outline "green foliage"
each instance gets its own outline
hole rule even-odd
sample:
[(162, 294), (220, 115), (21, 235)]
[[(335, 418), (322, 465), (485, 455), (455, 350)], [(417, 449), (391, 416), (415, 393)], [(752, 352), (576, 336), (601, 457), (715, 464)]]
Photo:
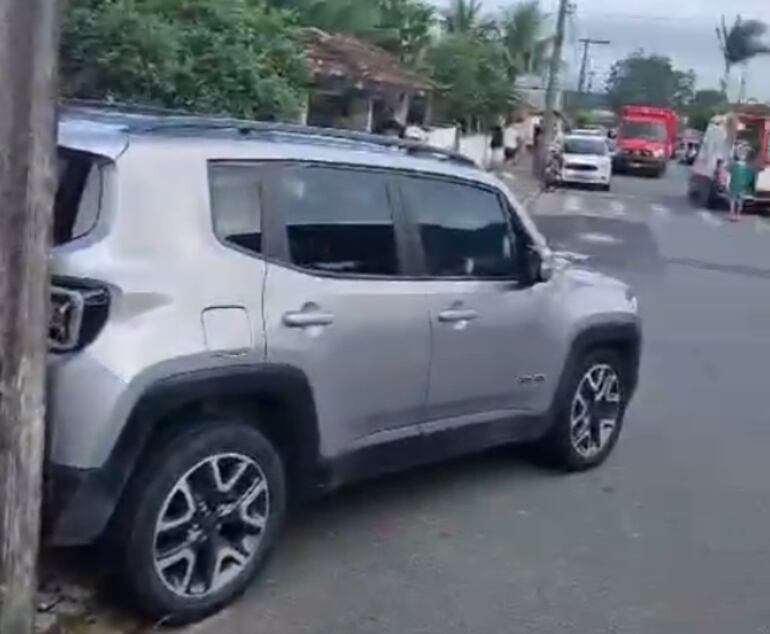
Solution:
[(548, 54), (552, 38), (543, 36), (546, 17), (536, 0), (532, 0), (514, 6), (504, 11), (498, 25), (500, 36), (506, 52), (510, 78), (514, 80), (519, 74), (539, 74), (544, 71), (548, 60)]
[(639, 51), (613, 65), (607, 85), (608, 96), (613, 107), (618, 108), (624, 105), (633, 104), (667, 107), (681, 107), (692, 102), (696, 76), (693, 71), (682, 71), (674, 68), (670, 58), (658, 55), (647, 55)]
[(499, 116), (509, 112), (512, 104), (512, 88), (508, 79), (504, 49), (496, 42), (490, 42), (462, 33), (446, 34), (429, 52), (428, 59), (433, 69), (433, 78), (439, 88), (436, 103), (437, 114), (442, 120), (463, 122), (467, 128), (490, 125)]
[(376, 39), (377, 43), (385, 49), (398, 56), (402, 63), (413, 68), (419, 68), (423, 64), (426, 51), (432, 42), (431, 32), (436, 20), (436, 12), (433, 6), (421, 0), (379, 0), (380, 15), (379, 26), (379, 35)]
[(69, 0), (63, 22), (61, 56), (62, 91), (67, 98), (106, 99), (254, 118), (290, 117), (298, 111), (305, 82), (305, 70), (300, 46), (286, 13), (268, 8), (260, 0), (186, 0), (182, 3), (163, 0)]
[(444, 22), (444, 27), (447, 33), (454, 34), (462, 34), (468, 36), (477, 36), (481, 35), (492, 27), (491, 23), (482, 21), (482, 5), (481, 0), (452, 0), (450, 6), (443, 12)]
[(687, 108), (688, 122), (689, 127), (702, 131), (705, 131), (712, 117), (727, 110), (728, 106), (726, 94), (719, 90), (708, 89), (697, 91), (691, 103)]
[[(67, 97), (114, 100), (254, 118), (292, 118), (303, 101), (307, 80), (299, 30), (310, 26), (337, 33), (348, 33), (377, 44), (399, 57), (402, 63), (433, 79), (437, 86), (436, 115), (446, 120), (459, 120), (470, 126), (486, 125), (509, 112), (512, 104), (512, 81), (517, 74), (542, 70), (550, 41), (542, 36), (544, 17), (536, 0), (525, 2), (504, 13), (497, 23), (483, 19), (481, 0), (454, 0), (442, 16), (430, 0), (69, 0), (65, 5), (62, 36), (61, 74), (63, 94)], [(442, 17), (443, 33), (436, 32), (438, 17)]]
[(727, 104), (727, 97), (721, 90), (709, 89), (704, 89), (696, 91), (692, 101), (691, 106), (696, 107), (717, 107)]
[(290, 10), (300, 26), (314, 27), (332, 33), (347, 33), (360, 36), (370, 35), (375, 33), (381, 18), (379, 0), (269, 0), (270, 5), (277, 8)]

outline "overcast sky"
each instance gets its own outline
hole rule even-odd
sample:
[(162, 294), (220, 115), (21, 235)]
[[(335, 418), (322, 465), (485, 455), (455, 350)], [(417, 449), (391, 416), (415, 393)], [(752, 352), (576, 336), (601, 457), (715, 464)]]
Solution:
[[(570, 67), (568, 82), (575, 86), (581, 53), (578, 39), (585, 37), (612, 40), (611, 46), (596, 47), (591, 50), (591, 69), (597, 72), (594, 88), (603, 84), (612, 63), (637, 49), (669, 55), (679, 67), (697, 71), (699, 88), (717, 88), (724, 68), (714, 29), (723, 13), (727, 14), (729, 24), (737, 13), (745, 19), (752, 18), (762, 20), (770, 24), (770, 0), (625, 0), (621, 3), (613, 0), (576, 0), (577, 11), (570, 21), (565, 57)], [(748, 67), (748, 96), (770, 102), (770, 55), (754, 60)], [(489, 11), (514, 4), (516, 0), (482, 0)], [(740, 69), (734, 69), (731, 97), (737, 97)], [(545, 11), (553, 12), (558, 4), (557, 0), (540, 0)], [(433, 0), (438, 6), (447, 6), (450, 0)]]

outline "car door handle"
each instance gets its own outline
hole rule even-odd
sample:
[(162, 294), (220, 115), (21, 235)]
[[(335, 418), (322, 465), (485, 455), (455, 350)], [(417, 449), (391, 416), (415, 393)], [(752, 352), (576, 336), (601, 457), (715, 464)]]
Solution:
[(443, 323), (448, 323), (465, 322), (473, 320), (477, 318), (478, 314), (475, 310), (469, 309), (448, 309), (439, 313), (438, 320)]
[(309, 312), (298, 311), (296, 312), (288, 312), (283, 315), (283, 322), (285, 326), (293, 328), (303, 328), (317, 326), (326, 326), (331, 325), (334, 321), (334, 317), (331, 313), (313, 311)]

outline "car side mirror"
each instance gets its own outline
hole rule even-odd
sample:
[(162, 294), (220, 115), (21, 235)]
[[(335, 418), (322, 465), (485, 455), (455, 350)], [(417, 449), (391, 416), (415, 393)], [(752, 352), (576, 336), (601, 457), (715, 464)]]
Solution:
[(536, 247), (532, 246), (527, 249), (526, 262), (527, 275), (529, 280), (533, 283), (546, 282), (552, 278), (554, 270), (553, 259), (549, 253), (544, 253)]

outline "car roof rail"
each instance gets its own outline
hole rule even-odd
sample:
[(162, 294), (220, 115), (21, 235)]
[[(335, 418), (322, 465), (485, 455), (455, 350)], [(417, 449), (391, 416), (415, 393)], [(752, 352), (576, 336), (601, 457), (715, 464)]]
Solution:
[(472, 159), (452, 150), (435, 147), (416, 141), (350, 130), (314, 127), (287, 123), (245, 120), (214, 115), (210, 116), (160, 107), (87, 100), (71, 100), (63, 104), (63, 112), (102, 112), (111, 117), (127, 116), (125, 123), (131, 133), (159, 133), (185, 130), (196, 131), (231, 131), (241, 136), (264, 136), (275, 135), (307, 140), (331, 140), (397, 150), (412, 156), (446, 160), (468, 167), (479, 167)]

